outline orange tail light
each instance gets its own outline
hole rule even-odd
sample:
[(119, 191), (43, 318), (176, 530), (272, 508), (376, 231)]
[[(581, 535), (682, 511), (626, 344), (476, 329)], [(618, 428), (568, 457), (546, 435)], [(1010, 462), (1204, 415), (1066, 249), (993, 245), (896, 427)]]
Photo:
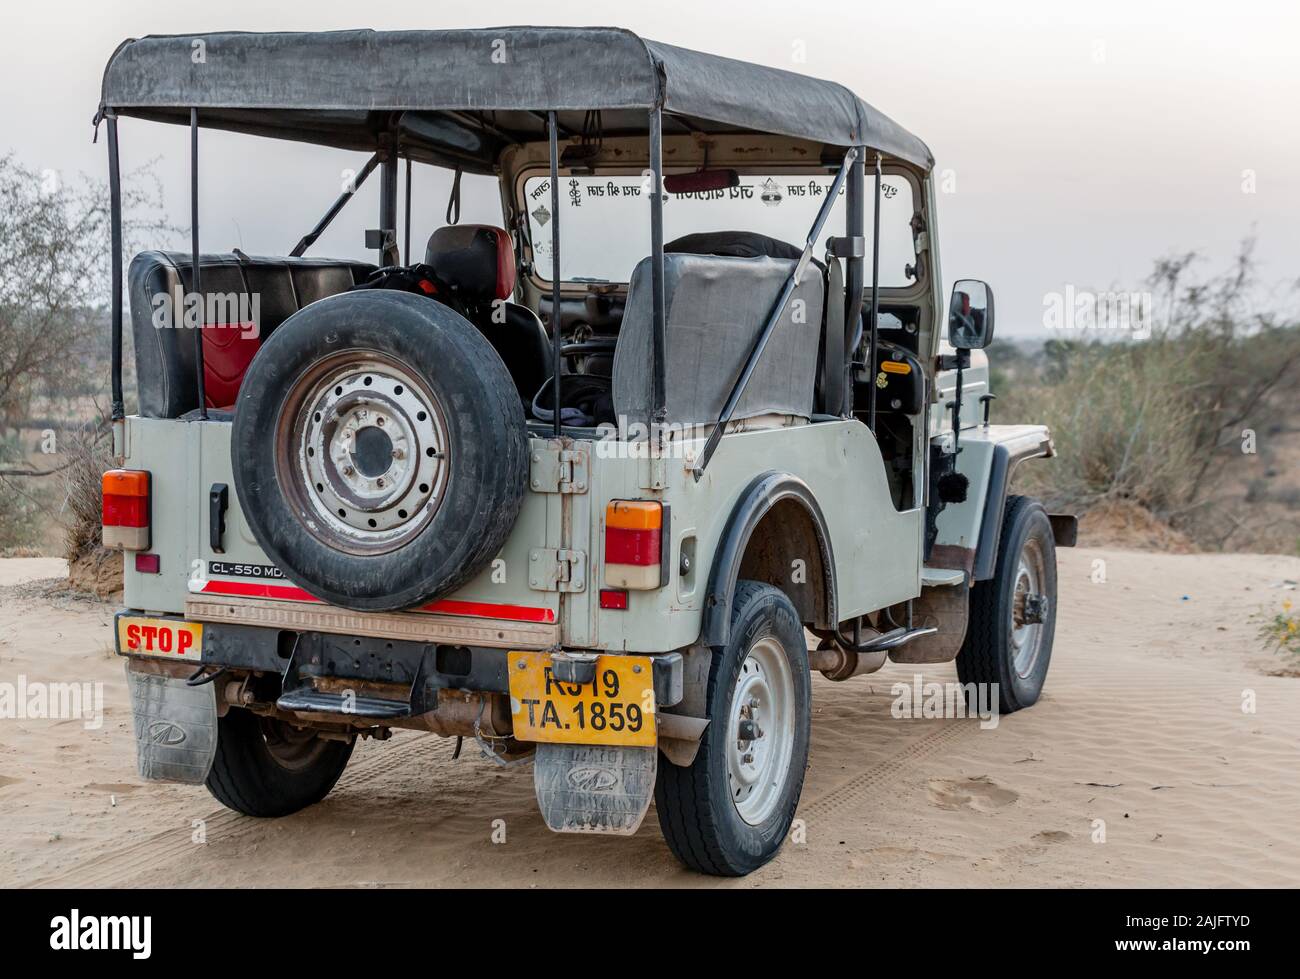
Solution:
[(150, 543), (150, 474), (146, 471), (116, 469), (104, 473), (102, 479), (102, 506), (103, 542), (105, 547), (136, 551), (147, 550)]
[(607, 505), (605, 535), (605, 583), (612, 588), (646, 590), (658, 588), (665, 584), (664, 565), (665, 517), (663, 505), (656, 501), (614, 500)]

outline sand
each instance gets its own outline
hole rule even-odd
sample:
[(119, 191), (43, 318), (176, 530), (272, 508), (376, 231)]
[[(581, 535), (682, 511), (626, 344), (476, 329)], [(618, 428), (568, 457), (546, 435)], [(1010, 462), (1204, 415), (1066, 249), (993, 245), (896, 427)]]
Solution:
[[(1300, 680), (1259, 643), (1253, 614), (1277, 611), (1300, 579), (1300, 559), (1254, 555), (1177, 555), (1081, 549), (1061, 552), (1060, 617), (1051, 672), (1040, 704), (984, 730), (977, 719), (892, 718), (890, 685), (912, 682), (914, 669), (899, 666), (839, 684), (815, 678), (812, 758), (799, 814), (805, 832), (769, 865), (744, 880), (720, 881), (687, 873), (670, 856), (652, 814), (632, 839), (550, 835), (534, 808), (531, 768), (500, 770), (468, 751), (452, 762), (450, 741), (403, 731), (386, 743), (362, 742), (336, 790), (319, 806), (280, 821), (255, 820), (223, 810), (201, 787), (148, 784), (136, 777), (122, 665), (110, 651), (112, 607), (55, 589), (59, 563), (36, 559), (0, 560), (0, 680), (102, 682), (104, 724), (88, 731), (82, 721), (0, 719), (0, 886), (319, 886), (323, 887), (656, 885), (726, 887), (787, 886), (1300, 886), (1300, 765)], [(923, 674), (926, 682), (956, 679), (948, 664)]]

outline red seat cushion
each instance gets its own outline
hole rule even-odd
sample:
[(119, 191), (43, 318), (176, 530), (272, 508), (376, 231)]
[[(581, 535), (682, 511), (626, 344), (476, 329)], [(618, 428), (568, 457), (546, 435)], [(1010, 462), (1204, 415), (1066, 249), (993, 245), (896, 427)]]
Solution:
[(204, 367), (205, 401), (208, 408), (228, 408), (234, 405), (244, 374), (260, 347), (261, 337), (254, 323), (230, 323), (226, 324), (206, 324), (202, 332)]

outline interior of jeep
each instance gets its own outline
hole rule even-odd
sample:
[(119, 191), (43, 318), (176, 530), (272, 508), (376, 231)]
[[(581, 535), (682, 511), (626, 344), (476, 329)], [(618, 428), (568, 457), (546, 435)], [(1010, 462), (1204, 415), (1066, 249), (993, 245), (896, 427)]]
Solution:
[[(194, 418), (199, 407), (192, 333), (162, 326), (196, 327), (201, 316), (206, 408), (210, 417), (232, 418), (243, 376), (254, 356), (287, 318), (310, 303), (347, 290), (372, 287), (380, 268), (364, 261), (298, 257), (252, 257), (238, 252), (199, 255), (205, 310), (185, 309), (183, 297), (193, 291), (190, 255), (152, 250), (137, 255), (128, 269), (129, 301), (137, 360), (139, 411), (147, 417)], [(716, 419), (771, 304), (802, 252), (795, 245), (755, 231), (730, 230), (686, 235), (665, 244), (664, 288), (667, 317), (667, 403), (669, 424), (702, 427)], [(521, 286), (515, 241), (505, 229), (482, 223), (438, 227), (427, 241), (423, 267), (430, 301), (449, 301), (473, 323), (505, 362), (531, 429), (545, 435), (553, 423), (551, 374), (553, 309), (549, 296), (532, 291), (533, 307), (516, 300), (530, 296)], [(647, 417), (650, 404), (652, 321), (649, 259), (639, 262), (625, 288), (594, 282), (580, 298), (565, 297), (560, 304), (563, 368), (561, 423), (572, 436), (590, 436), (594, 428)], [(829, 254), (808, 263), (791, 305), (732, 419), (733, 428), (783, 427), (829, 420), (825, 392), (833, 388), (829, 372), (842, 370), (842, 361), (827, 355), (828, 338), (843, 334), (844, 275), (839, 259)], [(867, 372), (860, 354), (852, 369), (855, 416), (866, 422), (866, 406), (875, 386), (878, 436), (899, 510), (912, 506), (913, 418), (924, 410), (925, 376), (917, 355), (918, 310), (914, 305), (882, 305), (875, 368)]]

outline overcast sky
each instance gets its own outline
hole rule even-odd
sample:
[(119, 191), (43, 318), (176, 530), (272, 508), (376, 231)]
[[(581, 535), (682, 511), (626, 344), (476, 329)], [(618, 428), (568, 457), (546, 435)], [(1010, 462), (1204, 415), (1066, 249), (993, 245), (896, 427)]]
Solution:
[[(1243, 235), (1257, 233), (1263, 276), (1270, 283), (1294, 282), (1300, 253), (1300, 5), (1274, 2), (1195, 3), (1117, 2), (890, 3), (634, 2), (619, 4), (501, 0), (478, 3), (227, 0), (217, 4), (171, 0), (47, 0), (37, 3), (6, 2), (0, 19), (0, 152), (11, 151), (31, 169), (105, 176), (104, 145), (89, 142), (103, 65), (121, 39), (132, 36), (215, 31), (486, 27), (505, 23), (622, 25), (654, 39), (837, 80), (926, 140), (950, 191), (940, 198), (939, 230), (945, 278), (984, 277), (998, 293), (998, 333), (1043, 336), (1044, 297), (1067, 288), (1136, 288), (1157, 255), (1196, 248), (1208, 255), (1207, 270), (1226, 265)], [(285, 254), (336, 195), (342, 170), (363, 163), (363, 156), (231, 135), (203, 134), (203, 248)], [(158, 158), (171, 223), (188, 226), (186, 130), (127, 120), (121, 125), (124, 169)], [(373, 185), (313, 252), (362, 255), (361, 230), (375, 221)], [(448, 180), (432, 173), (416, 183), (417, 239), (441, 223)], [(468, 193), (463, 220), (488, 219), (498, 210), (484, 187)]]

